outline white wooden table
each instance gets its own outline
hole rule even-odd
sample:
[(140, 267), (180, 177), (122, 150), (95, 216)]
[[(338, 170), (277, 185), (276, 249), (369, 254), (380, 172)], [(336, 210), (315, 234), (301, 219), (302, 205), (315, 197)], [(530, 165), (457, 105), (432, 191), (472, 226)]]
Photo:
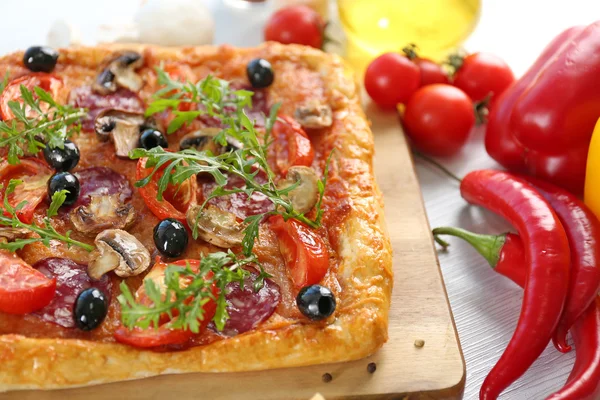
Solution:
[[(504, 349), (516, 325), (522, 297), (521, 290), (492, 271), (483, 259), (466, 245), (452, 239), (449, 252), (438, 254), (467, 364), (467, 379), (465, 399), (476, 399), (481, 383)], [(472, 51), (482, 50), (498, 54), (511, 65), (517, 75), (522, 74), (552, 37), (568, 26), (589, 23), (600, 18), (600, 2), (593, 0), (548, 1), (542, 0), (483, 0), (483, 11), (478, 27), (465, 46)], [(38, 44), (44, 44), (47, 32), (54, 20), (61, 18), (74, 23), (80, 28), (84, 43), (92, 44), (96, 39), (99, 24), (127, 23), (142, 0), (105, 0), (101, 2), (70, 0), (32, 0), (16, 1), (2, 0), (0, 6), (3, 17), (0, 27), (0, 54)], [(418, 162), (417, 169), (431, 226), (458, 226), (480, 232), (499, 233), (510, 229), (500, 218), (465, 205), (458, 192), (457, 185), (426, 165)], [(542, 399), (562, 386), (572, 367), (574, 353), (562, 355), (549, 347), (531, 369), (503, 395), (502, 399)], [(442, 162), (457, 174), (463, 175), (470, 170), (497, 166), (485, 153), (482, 142), (483, 130), (479, 128), (473, 132), (471, 141), (460, 155)], [(241, 26), (217, 19), (217, 38), (225, 38), (236, 46), (256, 45), (261, 35), (236, 35), (234, 29), (258, 32), (249, 28), (261, 21), (247, 21)], [(219, 15), (220, 0), (202, 0)]]

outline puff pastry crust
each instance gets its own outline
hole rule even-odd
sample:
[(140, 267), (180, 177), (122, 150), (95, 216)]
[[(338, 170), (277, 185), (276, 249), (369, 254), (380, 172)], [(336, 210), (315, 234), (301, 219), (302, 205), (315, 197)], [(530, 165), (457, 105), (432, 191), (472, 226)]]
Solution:
[[(299, 65), (319, 77), (320, 95), (328, 101), (333, 110), (333, 126), (328, 134), (331, 145), (336, 149), (335, 160), (339, 176), (346, 183), (351, 209), (341, 225), (337, 239), (332, 245), (339, 258), (337, 277), (340, 287), (340, 296), (335, 319), (325, 324), (296, 322), (291, 324), (273, 321), (247, 333), (183, 351), (160, 353), (140, 350), (121, 344), (62, 338), (34, 338), (11, 334), (0, 336), (0, 391), (26, 389), (43, 389), (71, 387), (134, 379), (161, 374), (192, 372), (225, 372), (261, 370), (354, 360), (370, 355), (382, 346), (387, 339), (388, 315), (392, 286), (392, 252), (384, 221), (382, 197), (374, 179), (372, 159), (374, 150), (373, 137), (367, 120), (361, 108), (356, 85), (345, 69), (343, 62), (339, 57), (306, 47), (268, 43), (255, 49), (237, 49), (227, 46), (213, 47), (165, 48), (139, 45), (121, 46), (142, 52), (156, 62), (178, 61), (196, 66), (209, 65), (213, 68), (227, 69), (229, 63), (238, 64), (240, 60), (261, 57), (280, 63)], [(91, 48), (73, 48), (60, 50), (61, 62), (68, 61), (69, 67), (57, 73), (68, 80), (71, 73), (75, 85), (77, 70), (93, 70), (119, 46), (110, 45)], [(22, 53), (16, 53), (0, 59), (0, 74), (10, 68), (12, 74), (26, 73), (21, 63)], [(290, 95), (282, 96), (275, 83), (270, 95), (285, 97), (284, 112), (293, 113), (294, 104), (289, 104)], [(299, 80), (295, 84), (300, 86), (305, 83)]]

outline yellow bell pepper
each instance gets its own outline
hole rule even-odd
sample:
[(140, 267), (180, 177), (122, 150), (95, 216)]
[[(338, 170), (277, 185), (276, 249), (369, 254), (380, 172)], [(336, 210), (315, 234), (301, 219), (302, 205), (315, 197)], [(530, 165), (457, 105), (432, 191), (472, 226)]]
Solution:
[(587, 162), (584, 195), (584, 201), (595, 214), (600, 219), (600, 118), (596, 124), (593, 133), (589, 149)]

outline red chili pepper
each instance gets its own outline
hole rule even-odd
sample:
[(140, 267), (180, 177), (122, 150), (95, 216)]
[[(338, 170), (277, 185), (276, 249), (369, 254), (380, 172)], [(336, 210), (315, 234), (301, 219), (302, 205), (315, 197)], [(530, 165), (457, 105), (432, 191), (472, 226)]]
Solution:
[(560, 390), (549, 397), (548, 400), (597, 400), (600, 396), (600, 298), (597, 297), (595, 301), (573, 327), (572, 332), (576, 348), (576, 358), (574, 366), (565, 386)]
[[(574, 366), (565, 386), (557, 392), (550, 396), (547, 400), (595, 400), (600, 398), (600, 297), (596, 297), (594, 301), (572, 327), (572, 333), (576, 349), (576, 358)], [(522, 242), (517, 235), (511, 234), (493, 236), (489, 235), (480, 235), (456, 228), (437, 228), (433, 231), (437, 242), (446, 248), (447, 244), (436, 236), (442, 234), (448, 234), (462, 238), (475, 247), (488, 261), (495, 271), (508, 278), (521, 287), (525, 287), (527, 276), (527, 271)]]
[(496, 399), (500, 393), (523, 374), (540, 355), (550, 340), (559, 321), (567, 295), (569, 278), (570, 252), (567, 236), (558, 218), (546, 200), (526, 181), (502, 171), (480, 170), (468, 174), (461, 182), (461, 195), (470, 203), (482, 206), (504, 217), (517, 229), (523, 242), (525, 259), (529, 267), (521, 313), (515, 332), (504, 353), (484, 381), (479, 395), (482, 400)]
[[(558, 326), (554, 334), (553, 340), (556, 348), (562, 352), (569, 352), (571, 348), (566, 341), (566, 335), (569, 330), (595, 299), (600, 287), (600, 222), (586, 205), (571, 193), (552, 185), (533, 178), (526, 178), (550, 204), (556, 213), (566, 232), (569, 242), (571, 253), (570, 284), (565, 307)], [(519, 249), (515, 249), (516, 254), (506, 254), (507, 250), (490, 244), (491, 239), (485, 235), (475, 236), (466, 231), (449, 229), (435, 229), (436, 234), (448, 234), (458, 236), (466, 240), (480, 251), (494, 267), (493, 258), (499, 255), (485, 255), (485, 251), (500, 251), (502, 257), (514, 257), (516, 264), (523, 264), (523, 247), (521, 243)], [(492, 239), (499, 242), (505, 240), (503, 235)], [(510, 239), (520, 242), (520, 238), (517, 236)], [(480, 242), (484, 243), (486, 247), (482, 248)]]
[[(553, 338), (554, 345), (560, 351), (566, 353), (572, 349), (566, 342), (567, 332), (595, 299), (600, 287), (600, 222), (594, 214), (579, 198), (563, 189), (531, 177), (523, 177), (531, 183), (553, 208), (565, 230), (568, 238), (571, 252), (570, 284), (564, 311)], [(454, 179), (458, 179), (436, 163), (436, 165)], [(472, 241), (468, 242), (475, 245)]]
[(445, 248), (450, 245), (439, 237), (439, 235), (451, 235), (463, 239), (479, 252), (488, 262), (495, 271), (500, 274), (508, 277), (520, 286), (524, 288), (527, 278), (527, 269), (523, 266), (525, 265), (524, 256), (525, 251), (521, 239), (518, 235), (511, 233), (496, 235), (477, 234), (460, 228), (449, 227), (434, 228), (432, 232), (437, 243)]
[(486, 134), (486, 148), (491, 157), (510, 170), (536, 176), (556, 184), (578, 194), (583, 193), (587, 154), (594, 126), (600, 115), (600, 60), (600, 21), (585, 27), (573, 27), (557, 36), (545, 49), (535, 63), (523, 77), (504, 92), (498, 99), (490, 114)]
[(566, 232), (569, 242), (571, 252), (570, 285), (564, 311), (553, 338), (554, 344), (558, 350), (565, 353), (572, 349), (566, 342), (566, 334), (595, 299), (600, 288), (600, 222), (588, 207), (574, 195), (560, 188), (533, 178), (527, 178), (538, 190), (541, 195), (548, 201), (556, 213)]

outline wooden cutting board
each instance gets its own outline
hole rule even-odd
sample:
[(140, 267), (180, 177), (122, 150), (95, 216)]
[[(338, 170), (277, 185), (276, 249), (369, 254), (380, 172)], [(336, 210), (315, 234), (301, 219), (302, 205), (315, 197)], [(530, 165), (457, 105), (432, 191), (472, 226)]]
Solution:
[[(383, 114), (367, 104), (367, 113), (372, 120), (376, 146), (375, 168), (378, 182), (385, 198), (386, 219), (393, 246), (395, 279), (389, 325), (389, 340), (379, 352), (369, 358), (347, 363), (249, 373), (168, 375), (139, 380), (66, 390), (13, 392), (0, 396), (0, 400), (125, 399), (129, 400), (170, 399), (176, 400), (193, 399), (261, 399), (328, 399), (457, 399), (462, 397), (465, 381), (465, 365), (435, 252), (411, 155), (395, 114)], [(376, 373), (367, 373), (367, 365), (372, 362), (376, 363)], [(332, 374), (331, 382), (323, 383), (322, 376), (326, 373)], [(415, 347), (415, 340), (424, 340), (424, 347)]]

